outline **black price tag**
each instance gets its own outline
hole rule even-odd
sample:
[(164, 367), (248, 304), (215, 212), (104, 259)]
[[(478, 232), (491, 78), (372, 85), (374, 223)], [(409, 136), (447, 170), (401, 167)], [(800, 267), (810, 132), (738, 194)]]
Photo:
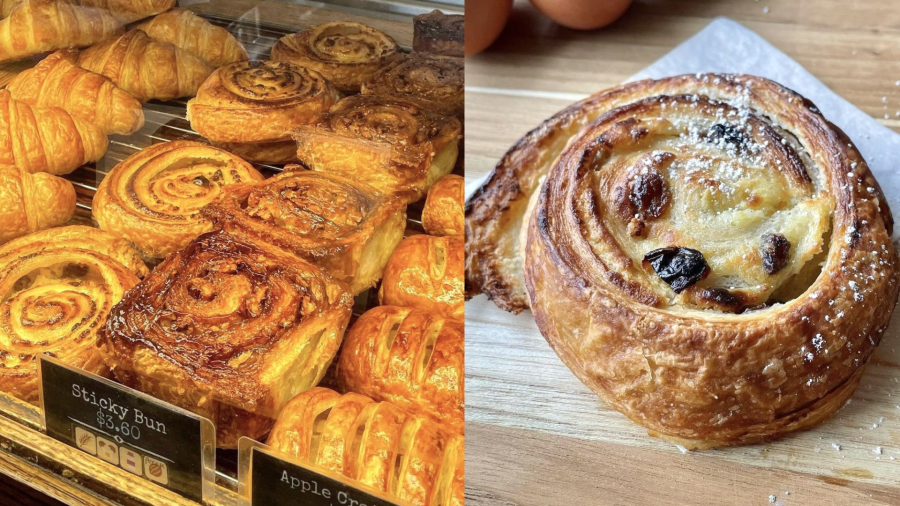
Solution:
[(252, 447), (250, 459), (251, 476), (250, 483), (250, 505), (258, 506), (400, 506), (400, 504), (380, 497), (339, 479), (298, 464), (283, 460), (258, 447)]
[(42, 395), (44, 426), (48, 435), (111, 464), (196, 501), (203, 500), (204, 482), (215, 478), (209, 474), (215, 465), (209, 463), (210, 456), (214, 456), (214, 428), (209, 420), (103, 378), (68, 366), (43, 355), (39, 361)]

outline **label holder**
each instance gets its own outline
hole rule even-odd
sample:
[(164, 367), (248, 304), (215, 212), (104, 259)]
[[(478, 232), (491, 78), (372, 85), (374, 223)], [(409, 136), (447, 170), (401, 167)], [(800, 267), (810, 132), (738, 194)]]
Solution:
[[(140, 466), (142, 474), (136, 477), (192, 500), (205, 503), (214, 499), (217, 495), (215, 480), (216, 473), (215, 460), (215, 426), (209, 419), (113, 381), (66, 364), (49, 355), (45, 354), (38, 357), (37, 363), (39, 383), (40, 422), (42, 431), (49, 436), (77, 449), (91, 453), (76, 442), (76, 432), (93, 436), (99, 441), (100, 436), (114, 438), (116, 443), (121, 444), (120, 453), (129, 447), (134, 448), (132, 452), (142, 457)], [(168, 480), (168, 470), (162, 471), (157, 479), (149, 479), (151, 469), (147, 469), (147, 476), (143, 476), (143, 470), (146, 463), (156, 464), (174, 461), (166, 456), (122, 439), (119, 435), (112, 432), (103, 432), (95, 426), (97, 421), (85, 422), (66, 415), (72, 426), (72, 437), (67, 437), (56, 427), (63, 423), (55, 419), (52, 423), (56, 429), (52, 431), (48, 424), (47, 395), (45, 391), (45, 370), (53, 370), (67, 374), (73, 374), (83, 379), (85, 384), (96, 383), (103, 389), (111, 389), (124, 398), (132, 397), (136, 400), (188, 418), (199, 423), (200, 431), (200, 488), (192, 487), (188, 490), (162, 484), (162, 479)], [(95, 452), (95, 457), (125, 471), (137, 475), (137, 468), (129, 469), (124, 465), (116, 465), (111, 461), (112, 457), (102, 458)], [(124, 433), (127, 425), (130, 434), (132, 425), (116, 420), (110, 423), (117, 426), (113, 432)], [(138, 429), (149, 433), (153, 430), (138, 426)], [(153, 470), (158, 472), (161, 466)], [(49, 368), (44, 364), (50, 364)]]

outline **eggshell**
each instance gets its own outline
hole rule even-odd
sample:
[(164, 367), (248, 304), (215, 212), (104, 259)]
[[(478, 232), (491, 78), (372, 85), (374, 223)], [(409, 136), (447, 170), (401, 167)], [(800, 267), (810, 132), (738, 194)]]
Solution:
[(508, 19), (512, 8), (512, 0), (478, 0), (467, 2), (465, 11), (465, 55), (470, 56), (481, 52), (493, 43), (500, 34)]
[(557, 23), (568, 28), (583, 30), (590, 30), (606, 26), (618, 19), (628, 8), (633, 0), (531, 0), (532, 4), (545, 15)]

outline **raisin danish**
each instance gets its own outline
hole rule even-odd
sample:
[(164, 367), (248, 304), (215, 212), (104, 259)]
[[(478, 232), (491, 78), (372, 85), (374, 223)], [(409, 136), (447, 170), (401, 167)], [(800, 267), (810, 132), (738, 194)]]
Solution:
[[(605, 401), (655, 435), (694, 449), (759, 442), (815, 425), (833, 414), (851, 395), (891, 316), (898, 293), (897, 253), (890, 239), (892, 217), (875, 179), (851, 141), (803, 97), (771, 81), (753, 76), (708, 74), (629, 83), (594, 96), (562, 112), (519, 142), (501, 162), (492, 178), (470, 204), (467, 217), (470, 281), (496, 283), (491, 295), (509, 309), (522, 309), (515, 268), (500, 268), (496, 262), (515, 257), (516, 248), (523, 245), (525, 289), (539, 329), (565, 364)], [(512, 223), (525, 219), (524, 246)]]

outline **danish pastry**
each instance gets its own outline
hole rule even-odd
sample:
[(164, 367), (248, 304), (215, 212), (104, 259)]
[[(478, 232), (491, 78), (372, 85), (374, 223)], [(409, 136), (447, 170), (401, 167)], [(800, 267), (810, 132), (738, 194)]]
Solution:
[(366, 184), (335, 175), (308, 171), (296, 166), (288, 166), (286, 171), (263, 182), (235, 185), (227, 188), (222, 197), (204, 209), (202, 213), (218, 227), (249, 240), (271, 244), (290, 252), (318, 266), (338, 280), (347, 284), (355, 294), (375, 285), (381, 277), (386, 262), (403, 236), (406, 223), (405, 203), (399, 197), (384, 197)]
[(95, 347), (98, 331), (104, 324), (113, 305), (148, 272), (132, 246), (127, 241), (95, 228), (80, 226), (71, 226), (46, 230), (16, 239), (0, 247), (0, 390), (32, 404), (39, 403), (39, 391), (36, 356), (47, 352), (67, 364), (97, 374), (105, 375), (108, 371)]
[(313, 170), (329, 172), (363, 180), (383, 193), (400, 195), (410, 203), (421, 199), (436, 180), (452, 171), (458, 154), (458, 142), (461, 125), (457, 119), (432, 113), (408, 101), (369, 95), (357, 95), (342, 99), (315, 123), (295, 128), (294, 137), (297, 142), (297, 156), (302, 163)]
[(249, 163), (225, 151), (195, 141), (172, 141), (153, 145), (133, 154), (115, 166), (101, 182), (93, 199), (92, 213), (100, 228), (113, 232), (134, 242), (146, 259), (160, 259), (185, 246), (196, 237), (212, 229), (212, 223), (200, 215), (201, 208), (216, 199), (227, 185), (263, 180), (263, 176)]
[(173, 253), (116, 305), (98, 342), (105, 359), (122, 383), (209, 418), (216, 424), (218, 448), (234, 448), (241, 435), (259, 439), (268, 432), (280, 407), (295, 395), (318, 384), (337, 351), (350, 317), (353, 299), (345, 285), (336, 282), (309, 263), (265, 245), (246, 241), (219, 230), (199, 236), (182, 250)]
[(319, 72), (340, 91), (344, 93), (358, 93), (363, 82), (367, 81), (388, 59), (398, 54), (398, 46), (392, 38), (383, 32), (359, 23), (337, 21), (321, 24), (301, 32), (284, 36), (274, 44), (271, 54), (272, 60), (289, 62)]
[(366, 312), (355, 322), (346, 335), (338, 365), (338, 380), (342, 390), (356, 392), (380, 401), (387, 401), (409, 412), (425, 416), (463, 432), (465, 423), (464, 408), (464, 325), (462, 321), (445, 319), (423, 310), (393, 306), (379, 306)]
[(4, 225), (0, 229), (0, 244), (31, 233), (64, 224), (72, 218), (76, 205), (76, 193), (72, 183), (59, 177), (43, 173), (31, 174), (11, 166), (0, 166), (0, 223)]
[(410, 414), (387, 402), (376, 402), (360, 394), (350, 393), (342, 395), (324, 388), (314, 388), (295, 397), (282, 410), (266, 443), (275, 450), (358, 481), (414, 506), (462, 506), (464, 502), (464, 442), (463, 437), (427, 419)]
[(464, 189), (465, 181), (463, 177), (454, 174), (450, 174), (440, 179), (429, 189), (422, 212), (422, 224), (427, 234), (440, 236), (449, 235), (464, 235)]
[[(503, 237), (496, 219), (516, 219), (513, 211), (496, 213), (488, 226), (480, 221), (490, 207), (522, 201), (542, 170), (549, 171), (528, 215), (524, 265), (525, 284), (538, 327), (565, 364), (605, 401), (655, 435), (693, 449), (760, 442), (818, 424), (839, 409), (851, 395), (889, 320), (898, 296), (898, 257), (891, 240), (892, 216), (875, 179), (847, 136), (823, 118), (813, 103), (773, 82), (753, 76), (705, 74), (629, 83), (585, 100), (537, 129), (509, 153), (467, 217), (481, 256), (486, 239)], [(510, 181), (524, 182), (516, 190)]]
[(415, 103), (433, 112), (462, 119), (464, 114), (464, 64), (461, 58), (438, 56), (418, 52), (398, 57), (386, 65), (362, 86), (361, 94), (394, 97)]
[(378, 295), (380, 304), (404, 306), (422, 309), (447, 318), (463, 319), (464, 315), (463, 261), (465, 244), (463, 238), (458, 236), (438, 237), (423, 235), (413, 235), (403, 240), (390, 257), (384, 271), (384, 277)]

